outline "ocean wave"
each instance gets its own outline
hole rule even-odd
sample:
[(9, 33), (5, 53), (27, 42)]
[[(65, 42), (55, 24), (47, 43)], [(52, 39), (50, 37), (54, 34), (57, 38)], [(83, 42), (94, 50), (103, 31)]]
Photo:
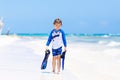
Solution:
[(112, 47), (120, 47), (120, 42), (114, 41), (99, 41), (98, 44), (107, 45), (105, 46)]
[(112, 37), (114, 37), (110, 34), (101, 34), (101, 37), (105, 38)]
[(2, 47), (6, 45), (8, 45), (18, 40), (20, 40), (20, 38), (16, 36), (9, 36), (1, 35), (0, 38), (0, 47)]
[(98, 41), (98, 44), (107, 44), (109, 42), (105, 41)]
[(119, 47), (120, 46), (120, 42), (119, 42), (112, 41), (108, 43), (107, 46), (114, 47)]

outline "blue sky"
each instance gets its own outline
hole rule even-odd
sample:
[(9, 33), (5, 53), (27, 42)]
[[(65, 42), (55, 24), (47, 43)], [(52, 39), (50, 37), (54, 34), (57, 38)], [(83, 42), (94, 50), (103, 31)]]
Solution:
[(14, 33), (49, 33), (50, 31), (53, 27), (53, 22), (55, 18), (61, 18), (63, 22), (62, 30), (63, 28), (66, 33), (120, 33), (120, 0), (0, 0), (0, 16), (3, 16), (4, 18), (3, 23), (4, 21), (4, 28), (3, 32), (5, 33), (7, 30), (7, 28), (10, 28), (11, 32)]

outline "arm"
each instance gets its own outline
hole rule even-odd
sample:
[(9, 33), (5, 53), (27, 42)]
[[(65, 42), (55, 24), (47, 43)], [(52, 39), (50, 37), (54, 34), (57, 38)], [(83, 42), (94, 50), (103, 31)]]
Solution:
[(67, 43), (65, 33), (62, 31), (62, 38), (65, 49), (66, 51)]
[(53, 32), (52, 30), (49, 36), (48, 40), (46, 44), (46, 46), (49, 46), (52, 40), (52, 32)]

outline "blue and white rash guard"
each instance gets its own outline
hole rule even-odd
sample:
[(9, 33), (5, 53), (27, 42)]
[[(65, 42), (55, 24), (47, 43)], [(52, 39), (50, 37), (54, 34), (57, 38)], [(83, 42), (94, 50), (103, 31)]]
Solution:
[(66, 39), (64, 31), (60, 29), (58, 30), (53, 29), (50, 34), (48, 40), (46, 44), (46, 46), (49, 46), (52, 41), (52, 47), (53, 49), (57, 49), (63, 46), (63, 44), (65, 48), (67, 45)]

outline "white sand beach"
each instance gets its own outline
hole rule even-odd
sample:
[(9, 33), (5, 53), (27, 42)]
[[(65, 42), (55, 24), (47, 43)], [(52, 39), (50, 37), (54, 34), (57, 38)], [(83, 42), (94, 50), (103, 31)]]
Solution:
[(42, 39), (34, 38), (27, 37), (29, 38), (14, 36), (0, 36), (0, 80), (120, 80), (120, 48), (118, 48), (111, 46), (114, 43), (112, 42), (111, 44), (105, 45), (102, 43), (101, 42), (97, 44), (93, 43), (83, 43), (81, 42), (77, 43), (68, 41), (68, 50), (66, 55), (65, 66), (65, 70), (60, 72), (59, 76), (58, 74), (52, 74), (51, 71), (51, 63), (52, 55), (50, 55), (47, 68), (46, 70), (41, 70), (40, 67), (44, 56), (44, 52), (46, 40)]

